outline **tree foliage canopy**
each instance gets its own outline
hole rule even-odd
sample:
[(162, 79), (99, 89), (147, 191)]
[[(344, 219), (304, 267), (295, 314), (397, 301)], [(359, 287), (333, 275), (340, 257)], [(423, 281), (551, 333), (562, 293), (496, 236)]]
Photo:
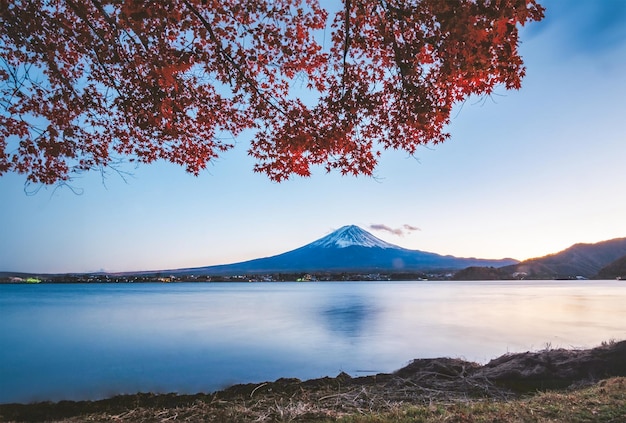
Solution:
[[(345, 0), (334, 18), (314, 0), (0, 0), (0, 175), (9, 172), (24, 174), (29, 182), (51, 184), (69, 179), (73, 173), (107, 166), (118, 156), (146, 163), (161, 159), (179, 164), (197, 175), (210, 161), (233, 146), (232, 138), (248, 128), (256, 131), (248, 153), (257, 159), (255, 170), (278, 182), (294, 174), (308, 176), (313, 164), (346, 174), (372, 174), (382, 149), (393, 148), (413, 153), (420, 144), (444, 142), (452, 106), (472, 95), (489, 95), (497, 84), (517, 90), (525, 71), (518, 50), (518, 26), (543, 17), (543, 8), (533, 0)], [(296, 95), (310, 89), (312, 102)]]

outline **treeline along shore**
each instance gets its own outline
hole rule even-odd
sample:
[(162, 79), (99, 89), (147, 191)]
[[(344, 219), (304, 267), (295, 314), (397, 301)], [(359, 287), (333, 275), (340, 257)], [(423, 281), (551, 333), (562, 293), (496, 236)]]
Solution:
[(233, 275), (175, 275), (164, 272), (157, 272), (146, 274), (67, 274), (51, 275), (29, 274), (0, 274), (0, 283), (9, 284), (44, 283), (143, 283), (162, 282), (166, 283), (175, 282), (304, 282), (327, 281), (393, 281), (450, 280), (453, 274), (449, 272), (432, 273), (416, 272), (405, 273), (349, 272), (324, 272), (308, 273), (304, 272), (292, 273), (249, 274)]
[[(471, 268), (455, 272), (451, 271), (380, 273), (376, 272), (323, 272), (305, 273), (307, 272), (288, 273), (252, 274), (230, 275), (174, 275), (163, 272), (144, 274), (61, 274), (57, 275), (25, 274), (16, 274), (0, 273), (0, 284), (28, 284), (51, 283), (61, 284), (84, 283), (149, 283), (160, 282), (165, 283), (188, 282), (301, 282), (352, 281), (447, 281), (524, 280), (535, 280), (531, 278), (495, 277), (489, 273), (490, 269), (483, 269)], [(540, 278), (536, 280), (578, 280), (587, 278), (569, 276), (567, 277)]]

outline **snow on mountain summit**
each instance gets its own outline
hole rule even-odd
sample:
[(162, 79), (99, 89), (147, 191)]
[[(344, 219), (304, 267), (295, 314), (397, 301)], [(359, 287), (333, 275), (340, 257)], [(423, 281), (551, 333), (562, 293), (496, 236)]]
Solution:
[(328, 235), (310, 244), (311, 247), (327, 247), (343, 248), (351, 246), (359, 246), (371, 248), (400, 248), (392, 244), (386, 242), (374, 236), (368, 232), (355, 225), (349, 225), (342, 227)]

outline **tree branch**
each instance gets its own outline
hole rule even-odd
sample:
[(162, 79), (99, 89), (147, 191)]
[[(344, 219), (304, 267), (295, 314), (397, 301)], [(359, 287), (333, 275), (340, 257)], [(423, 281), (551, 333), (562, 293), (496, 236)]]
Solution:
[(199, 10), (192, 5), (188, 0), (184, 0), (184, 3), (189, 9), (200, 21), (208, 33), (211, 40), (214, 44), (217, 50), (226, 60), (246, 83), (258, 96), (263, 102), (281, 114), (287, 116), (286, 111), (269, 99), (266, 98), (267, 94), (261, 90), (255, 80), (247, 75), (245, 71), (243, 71), (237, 62), (229, 53), (225, 51), (217, 37), (210, 23), (202, 15)]

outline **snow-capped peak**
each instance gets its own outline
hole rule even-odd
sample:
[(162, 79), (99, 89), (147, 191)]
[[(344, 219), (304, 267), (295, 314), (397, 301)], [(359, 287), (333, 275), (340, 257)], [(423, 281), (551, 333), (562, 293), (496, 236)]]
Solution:
[(328, 235), (308, 245), (310, 246), (319, 247), (332, 247), (343, 248), (351, 246), (359, 246), (371, 248), (399, 248), (396, 246), (386, 242), (374, 236), (368, 232), (355, 225), (350, 225), (342, 227)]

